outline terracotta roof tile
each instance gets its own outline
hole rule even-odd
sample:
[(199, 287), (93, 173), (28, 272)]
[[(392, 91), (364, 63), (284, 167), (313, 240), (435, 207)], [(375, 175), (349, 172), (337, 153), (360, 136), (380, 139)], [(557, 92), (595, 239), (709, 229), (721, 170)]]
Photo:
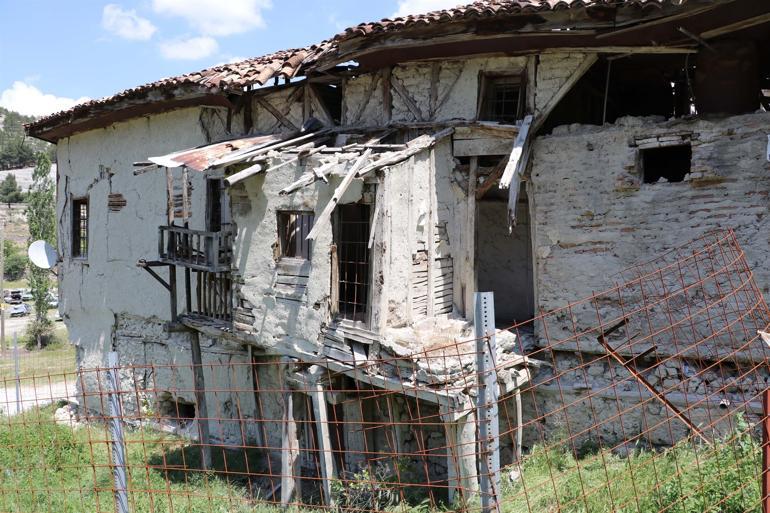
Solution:
[(687, 0), (486, 0), (458, 6), (453, 8), (389, 19), (383, 19), (377, 22), (366, 22), (347, 29), (335, 37), (336, 41), (346, 40), (358, 36), (367, 36), (425, 26), (432, 24), (468, 20), (474, 18), (485, 18), (501, 15), (509, 15), (561, 10), (601, 5), (610, 5), (637, 6), (643, 8), (659, 8), (668, 5), (683, 5)]
[(473, 18), (486, 18), (500, 15), (568, 9), (600, 5), (630, 5), (644, 7), (660, 7), (668, 5), (681, 5), (688, 0), (487, 0), (429, 13), (360, 24), (347, 29), (330, 40), (306, 48), (285, 50), (263, 56), (226, 64), (179, 76), (166, 78), (147, 84), (125, 90), (112, 96), (83, 103), (68, 110), (46, 116), (26, 126), (28, 134), (38, 135), (58, 125), (90, 117), (104, 107), (115, 105), (124, 100), (139, 99), (152, 92), (165, 92), (184, 86), (200, 87), (211, 92), (264, 84), (276, 77), (292, 78), (312, 64), (318, 56), (334, 49), (338, 42), (356, 37), (364, 37), (427, 25), (465, 20)]

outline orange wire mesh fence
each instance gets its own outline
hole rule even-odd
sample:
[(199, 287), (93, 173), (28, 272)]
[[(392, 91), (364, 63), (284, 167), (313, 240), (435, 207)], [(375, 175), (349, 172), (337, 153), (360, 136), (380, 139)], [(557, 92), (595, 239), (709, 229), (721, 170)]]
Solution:
[[(224, 349), (199, 365), (137, 365), (110, 359), (105, 367), (21, 379), (23, 388), (51, 390), (48, 401), (76, 396), (78, 407), (22, 398), (24, 412), (4, 417), (0, 433), (0, 511), (264, 511), (286, 507), (357, 512), (392, 511), (734, 512), (763, 511), (762, 427), (767, 418), (761, 399), (768, 386), (767, 346), (761, 337), (770, 322), (770, 314), (732, 231), (708, 235), (621, 273), (615, 287), (503, 330), (488, 325), (493, 305), (482, 297), (476, 302), (476, 335), (443, 336), (417, 350), (393, 341), (365, 342), (325, 337), (316, 354), (301, 345), (287, 345), (281, 356), (251, 349), (247, 360), (234, 361), (241, 348)], [(52, 383), (66, 383), (57, 393)]]

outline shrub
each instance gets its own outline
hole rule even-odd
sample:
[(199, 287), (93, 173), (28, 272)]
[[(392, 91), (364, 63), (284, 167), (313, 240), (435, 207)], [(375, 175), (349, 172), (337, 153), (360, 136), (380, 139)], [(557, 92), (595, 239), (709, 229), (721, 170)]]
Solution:
[(47, 318), (43, 323), (34, 318), (29, 323), (22, 339), (24, 345), (29, 351), (36, 348), (40, 349), (58, 346), (63, 342), (57, 333), (53, 324)]

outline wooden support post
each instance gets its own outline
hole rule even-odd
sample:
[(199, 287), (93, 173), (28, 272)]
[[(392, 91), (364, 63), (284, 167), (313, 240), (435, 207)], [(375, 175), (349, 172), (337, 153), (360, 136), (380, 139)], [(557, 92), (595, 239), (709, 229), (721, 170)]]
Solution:
[(356, 473), (364, 467), (366, 460), (366, 444), (364, 426), (364, 420), (362, 414), (362, 406), (358, 397), (347, 396), (342, 405), (343, 409), (345, 456), (345, 470), (350, 473)]
[(177, 285), (176, 266), (172, 264), (169, 267), (169, 283), (170, 305), (170, 316), (172, 322), (176, 322), (178, 318), (177, 303)]
[(448, 449), (447, 456), (448, 504), (458, 506), (461, 510), (470, 503), (478, 492), (479, 487), (478, 480), (479, 472), (477, 468), (476, 434), (477, 426), (475, 412), (468, 403), (468, 411), (457, 417), (451, 412), (442, 413), (442, 418), (445, 423), (446, 441)]
[[(299, 466), (299, 443), (296, 423), (294, 416), (294, 392), (288, 391), (283, 393), (282, 437), (281, 452), (281, 505), (285, 507), (290, 504), (294, 496), (301, 497), (300, 480), (301, 472)], [(285, 377), (289, 363), (289, 359), (284, 359), (280, 371), (281, 376)]]
[(334, 458), (333, 458), (326, 400), (323, 384), (318, 380), (323, 372), (322, 368), (317, 366), (313, 366), (309, 369), (309, 373), (315, 380), (315, 382), (308, 383), (308, 393), (311, 397), (315, 419), (319, 453), (318, 458), (321, 469), (322, 486), (324, 505), (333, 507), (334, 503), (331, 494), (331, 485), (332, 481), (335, 477)]
[(199, 432), (199, 442), (201, 450), (201, 468), (204, 470), (210, 470), (212, 465), (209, 426), (209, 422), (205, 392), (205, 384), (199, 334), (197, 331), (193, 330), (191, 334), (191, 340), (192, 360), (194, 380), (194, 386), (196, 405), (196, 416)]

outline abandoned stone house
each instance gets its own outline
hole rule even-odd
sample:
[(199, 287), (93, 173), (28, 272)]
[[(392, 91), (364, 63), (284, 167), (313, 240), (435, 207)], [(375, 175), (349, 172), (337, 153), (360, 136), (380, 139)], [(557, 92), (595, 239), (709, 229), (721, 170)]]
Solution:
[[(768, 199), (770, 192), (770, 5), (757, 0), (497, 0), (413, 17), (362, 24), (312, 47), (284, 51), (154, 82), (41, 119), (27, 127), (28, 134), (57, 144), (61, 310), (82, 369), (104, 366), (107, 351), (118, 351), (128, 388), (151, 391), (149, 408), (210, 417), (208, 437), (235, 444), (245, 437), (277, 450), (286, 443), (280, 422), (286, 401), (312, 401), (315, 409), (295, 408), (295, 414), (326, 418), (330, 410), (349, 423), (378, 419), (377, 404), (360, 409), (322, 391), (330, 378), (399, 392), (390, 408), (406, 408), (411, 400), (446, 415), (465, 404), (462, 392), (447, 385), (466, 363), (459, 357), (438, 368), (424, 365), (432, 349), (472, 337), (474, 292), (494, 291), (496, 322), (500, 329), (610, 285), (607, 278), (626, 267), (715, 228), (733, 228), (743, 243), (763, 292), (770, 287)], [(524, 354), (539, 343), (535, 330), (525, 343), (499, 332), (499, 365), (510, 370), (500, 392), (504, 399), (542, 370)], [(384, 451), (384, 437), (351, 429), (343, 436), (346, 448)], [(591, 360), (601, 349), (567, 348), (556, 357), (567, 367), (577, 359)], [(80, 385), (86, 406), (99, 410), (99, 382), (85, 378)], [(355, 362), (421, 354), (402, 366), (371, 365), (362, 373)], [(203, 362), (206, 393), (197, 398), (190, 362)], [(319, 394), (283, 394), (294, 382), (310, 383)], [(437, 478), (459, 471), (438, 460), (429, 471)], [(412, 444), (407, 425), (397, 437), (400, 447)], [(503, 447), (502, 460), (510, 462), (519, 448)], [(606, 381), (606, 369), (598, 366), (590, 375)], [(548, 407), (548, 390), (542, 392), (543, 409)]]

